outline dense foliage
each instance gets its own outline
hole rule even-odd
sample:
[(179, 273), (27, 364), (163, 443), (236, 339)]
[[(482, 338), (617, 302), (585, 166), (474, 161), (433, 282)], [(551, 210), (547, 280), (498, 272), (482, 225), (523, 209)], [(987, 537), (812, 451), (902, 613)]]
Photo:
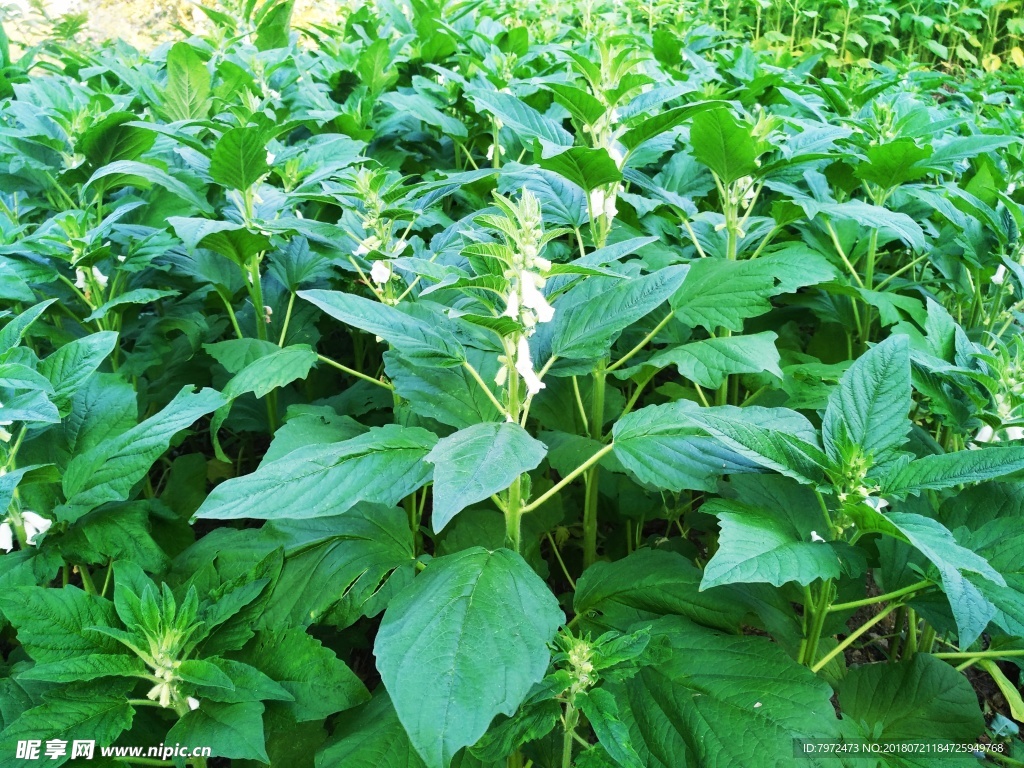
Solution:
[[(0, 763), (12, 766), (18, 741), (93, 739), (99, 744), (211, 746), (214, 758), (188, 764), (333, 768), (934, 766), (935, 755), (895, 754), (854, 760), (795, 752), (802, 740), (990, 745), (987, 761), (1022, 765), (1020, 676), (1024, 658), (1024, 157), (1024, 79), (1014, 62), (1019, 5), (938, 6), (959, 23), (948, 42), (917, 29), (928, 7), (887, 18), (881, 43), (867, 38), (857, 4), (740, 3), (723, 8), (647, 3), (519, 8), (413, 0), (357, 9), (343, 25), (290, 30), (290, 4), (207, 10), (216, 30), (141, 54), (124, 44), (41, 46), (2, 63), (0, 130), (0, 524)], [(916, 64), (978, 34), (977, 17), (989, 38), (950, 74)], [(978, 763), (976, 752), (943, 755), (948, 768)]]

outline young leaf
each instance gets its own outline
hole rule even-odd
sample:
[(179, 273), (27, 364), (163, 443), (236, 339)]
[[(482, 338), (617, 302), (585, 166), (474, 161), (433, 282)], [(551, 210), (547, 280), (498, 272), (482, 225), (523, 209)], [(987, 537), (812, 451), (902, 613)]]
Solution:
[(71, 398), (91, 375), (97, 370), (107, 356), (112, 352), (117, 341), (117, 333), (107, 331), (89, 335), (64, 345), (40, 363), (39, 372), (48, 378), (54, 389), (51, 399), (65, 417), (69, 413)]
[(422, 574), (390, 603), (378, 632), (374, 648), (378, 669), (410, 740), (428, 768), (448, 768), (457, 750), (477, 742), (497, 714), (513, 715), (529, 691), (545, 674), (550, 656), (547, 645), (564, 618), (552, 593), (519, 555), (507, 550), (490, 551), (476, 547), (433, 560)]
[(100, 654), (121, 654), (126, 650), (117, 642), (103, 635), (85, 629), (94, 626), (109, 626), (117, 624), (113, 604), (72, 586), (61, 589), (48, 589), (40, 587), (26, 587), (15, 589), (0, 597), (3, 613), (18, 632), (18, 641), (28, 654), (39, 664), (59, 662), (85, 655)]
[(723, 183), (730, 183), (757, 171), (757, 149), (749, 128), (740, 124), (726, 106), (702, 112), (694, 118), (690, 133), (693, 156), (716, 174)]
[(910, 355), (908, 337), (902, 334), (892, 336), (873, 347), (854, 362), (841, 378), (839, 386), (831, 395), (822, 421), (822, 432), (826, 451), (833, 462), (840, 462), (844, 450), (851, 446), (857, 446), (877, 465), (889, 463), (896, 457), (898, 449), (906, 442), (911, 425), (908, 415), (911, 407)]
[(656, 354), (642, 363), (660, 368), (675, 365), (681, 376), (705, 388), (716, 389), (732, 374), (769, 372), (781, 379), (784, 375), (779, 367), (780, 355), (775, 346), (776, 333), (768, 331), (749, 335), (714, 338), (689, 343)]
[(211, 159), (209, 170), (211, 178), (219, 184), (234, 190), (247, 190), (269, 172), (266, 156), (266, 143), (262, 130), (255, 126), (241, 126), (227, 130), (216, 143)]
[(924, 490), (940, 490), (997, 479), (1024, 470), (1024, 447), (1010, 447), (1000, 448), (992, 447), (982, 449), (930, 455), (897, 465), (882, 481), (882, 493), (901, 497), (911, 494), (917, 495)]
[[(621, 181), (623, 176), (605, 148), (596, 149), (583, 147), (574, 147), (558, 154), (540, 161), (540, 167), (556, 173), (579, 186), (585, 191), (589, 192), (599, 187)], [(593, 212), (597, 215), (601, 212)]]
[(527, 431), (517, 424), (508, 422), (492, 423), (474, 425), (439, 440), (424, 460), (434, 465), (434, 497), (432, 511), (432, 525), (435, 532), (440, 532), (456, 514), (466, 507), (507, 488), (520, 475), (537, 467), (547, 453), (546, 445), (528, 435)]
[(183, 41), (173, 45), (167, 55), (167, 68), (168, 78), (167, 85), (162, 94), (163, 99), (162, 112), (171, 122), (206, 118), (209, 111), (209, 100), (211, 85), (211, 77), (206, 65), (193, 46)]

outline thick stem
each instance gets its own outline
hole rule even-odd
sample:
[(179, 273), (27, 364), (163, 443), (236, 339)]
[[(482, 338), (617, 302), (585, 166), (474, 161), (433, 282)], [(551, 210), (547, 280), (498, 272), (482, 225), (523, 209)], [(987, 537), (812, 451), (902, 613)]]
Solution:
[(509, 488), (507, 506), (505, 511), (506, 529), (506, 547), (516, 552), (520, 552), (521, 546), (521, 520), (523, 512), (521, 493), (521, 480), (522, 476), (518, 476)]
[[(832, 584), (831, 580), (825, 580), (821, 587), (817, 604), (811, 607), (811, 612), (810, 628), (807, 636), (802, 663), (807, 666), (811, 666), (816, 659), (817, 649), (830, 604), (831, 598)], [(809, 606), (804, 606), (806, 611)]]

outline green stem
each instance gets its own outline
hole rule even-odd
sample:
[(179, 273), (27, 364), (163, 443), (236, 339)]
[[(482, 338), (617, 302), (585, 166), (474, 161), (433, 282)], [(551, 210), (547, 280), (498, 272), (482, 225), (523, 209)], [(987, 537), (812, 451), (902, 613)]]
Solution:
[[(464, 361), (463, 365), (471, 375), (490, 400), (502, 415), (509, 417), (510, 415), (509, 411), (501, 404), (476, 370), (468, 361)], [(518, 375), (512, 371), (512, 377)]]
[(823, 668), (834, 658), (840, 654), (869, 629), (873, 626), (881, 621), (891, 612), (897, 607), (895, 605), (891, 605), (870, 619), (855, 630), (819, 661), (810, 668), (812, 672), (817, 673)]
[[(584, 546), (584, 569), (596, 562), (597, 550), (598, 510), (600, 467), (595, 462), (586, 472), (586, 491), (583, 520)], [(598, 440), (602, 438), (604, 415), (604, 405), (606, 380), (603, 364), (593, 374), (592, 406), (590, 423), (591, 437)]]
[(224, 305), (231, 323), (238, 339), (245, 338), (241, 330), (234, 310), (230, 303), (229, 299), (218, 292), (219, 295)]
[(82, 581), (84, 590), (87, 594), (96, 595), (97, 591), (94, 583), (87, 567), (83, 564), (78, 566), (79, 573)]
[(507, 508), (505, 512), (506, 526), (506, 547), (518, 553), (521, 548), (521, 520), (524, 510), (521, 500), (521, 485), (522, 475), (515, 478), (508, 490)]
[(802, 661), (804, 665), (809, 666), (814, 663), (820, 638), (828, 612), (831, 597), (832, 581), (828, 579), (823, 581), (820, 591), (817, 605), (811, 607), (812, 612), (809, 631)]
[(931, 581), (923, 580), (898, 590), (872, 597), (850, 602), (833, 604), (828, 611), (835, 612), (850, 610), (882, 602), (893, 600), (922, 590), (933, 585)]
[(1024, 656), (1024, 649), (1019, 650), (991, 651), (963, 652), (940, 652), (931, 654), (936, 658), (951, 660), (994, 658), (998, 659)]
[(343, 372), (368, 382), (389, 390), (395, 389), (392, 385), (369, 376), (335, 361), (323, 355), (318, 354), (318, 360), (331, 366)]
[(291, 292), (287, 307), (284, 321), (281, 332), (279, 337), (278, 346), (283, 347), (293, 310), (294, 303), (296, 295), (294, 292)]
[(616, 370), (638, 353), (666, 327), (674, 315), (671, 311), (663, 320), (656, 325), (654, 329), (650, 332), (634, 347), (621, 358), (606, 369), (609, 372)]
[(572, 702), (566, 702), (566, 706), (564, 718), (564, 726), (561, 768), (571, 768), (572, 762), (573, 743), (575, 738), (575, 729), (578, 722), (579, 714)]
[(614, 448), (614, 444), (608, 444), (600, 449), (583, 463), (572, 471), (546, 492), (525, 506), (522, 511), (527, 513), (535, 510), (566, 487), (578, 477), (589, 470)]

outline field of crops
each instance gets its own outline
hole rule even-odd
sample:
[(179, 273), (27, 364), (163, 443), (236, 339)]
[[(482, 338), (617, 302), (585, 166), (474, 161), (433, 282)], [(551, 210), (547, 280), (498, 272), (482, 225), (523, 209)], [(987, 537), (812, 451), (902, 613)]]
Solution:
[(0, 751), (2, 768), (46, 765), (319, 768), (949, 768), (1024, 765), (1024, 338), (1024, 22), (1021, 2), (594, 2), (378, 0), (324, 23), (292, 25), (290, 3), (208, 7), (206, 31), (142, 53), (121, 42), (85, 43), (67, 25), (36, 45), (0, 46)]

